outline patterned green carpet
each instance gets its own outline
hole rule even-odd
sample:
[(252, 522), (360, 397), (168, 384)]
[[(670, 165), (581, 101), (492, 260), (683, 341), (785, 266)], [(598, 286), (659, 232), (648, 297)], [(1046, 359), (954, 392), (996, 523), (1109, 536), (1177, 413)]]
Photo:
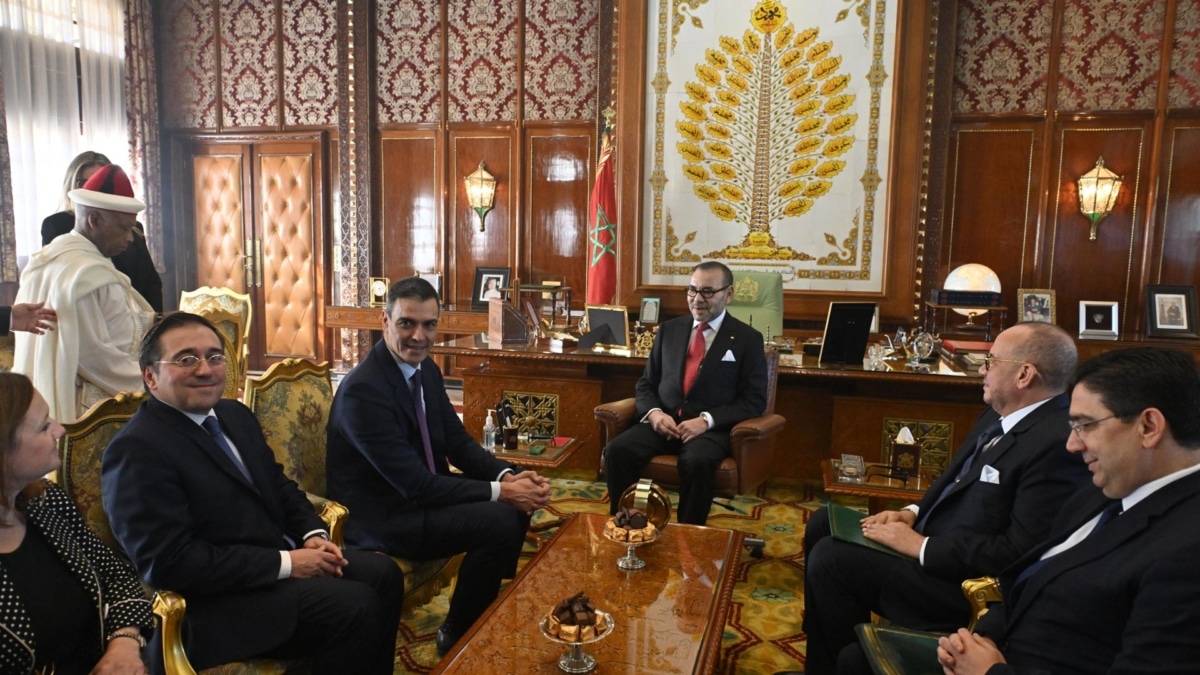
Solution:
[[(742, 675), (768, 674), (803, 666), (805, 644), (801, 627), (803, 576), (802, 538), (808, 515), (818, 507), (823, 496), (817, 483), (786, 479), (771, 479), (753, 494), (740, 497), (731, 503), (732, 511), (715, 505), (710, 514), (709, 525), (734, 529), (766, 539), (765, 556), (755, 560), (743, 549), (733, 593), (733, 603), (725, 629), (717, 672)], [(402, 621), (397, 646), (396, 673), (428, 673), (437, 663), (433, 638), (447, 610), (449, 590)], [(553, 492), (550, 507), (536, 514), (533, 524), (573, 513), (607, 513), (606, 485), (593, 481), (593, 472), (551, 472)], [(535, 547), (528, 542), (522, 556), (522, 565), (532, 556)], [(539, 535), (549, 539), (553, 529)]]

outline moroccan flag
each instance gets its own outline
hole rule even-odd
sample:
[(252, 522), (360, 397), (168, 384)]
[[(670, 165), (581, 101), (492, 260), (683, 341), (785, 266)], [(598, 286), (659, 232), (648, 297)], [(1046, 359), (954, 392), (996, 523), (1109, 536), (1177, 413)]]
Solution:
[(612, 304), (616, 290), (617, 263), (616, 258), (616, 215), (615, 186), (612, 162), (611, 128), (606, 128), (603, 137), (598, 171), (589, 203), (589, 220), (588, 233), (589, 247), (586, 303), (591, 304)]

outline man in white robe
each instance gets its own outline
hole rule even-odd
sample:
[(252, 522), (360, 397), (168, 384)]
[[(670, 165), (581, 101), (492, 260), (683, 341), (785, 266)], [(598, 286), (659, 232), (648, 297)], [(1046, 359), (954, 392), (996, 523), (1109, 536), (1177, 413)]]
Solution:
[(135, 215), (146, 207), (134, 197), (127, 177), (118, 165), (109, 165), (92, 176), (82, 189), (72, 190), (69, 195), (76, 205), (76, 225), (73, 231), (58, 238), (33, 255), (21, 275), (17, 302), (43, 302), (57, 311), (59, 325), (54, 334), (38, 338), (25, 332), (16, 336), (14, 371), (28, 375), (37, 389), (45, 394), (50, 407), (50, 417), (60, 422), (73, 422), (96, 401), (123, 391), (141, 390), (142, 380), (137, 361), (139, 342), (154, 320), (154, 310), (131, 285), (128, 277), (116, 270), (110, 258), (124, 250), (132, 241)]

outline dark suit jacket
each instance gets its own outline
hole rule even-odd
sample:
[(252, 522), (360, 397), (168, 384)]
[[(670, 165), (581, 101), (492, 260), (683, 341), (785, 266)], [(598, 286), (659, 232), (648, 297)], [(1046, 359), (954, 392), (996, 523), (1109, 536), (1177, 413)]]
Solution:
[[(112, 258), (115, 267), (130, 278), (131, 285), (142, 295), (156, 312), (163, 313), (162, 281), (155, 267), (147, 245), (142, 223), (136, 223), (133, 241), (125, 250)], [(53, 239), (74, 229), (75, 223), (75, 213), (61, 211), (45, 218), (42, 225), (42, 238), (43, 246), (50, 243)]]
[[(399, 547), (394, 541), (414, 542), (422, 527), (421, 511), (442, 506), (490, 500), (490, 482), (515, 465), (493, 457), (467, 432), (447, 397), (442, 373), (429, 358), (421, 364), (423, 400), (437, 473), (428, 470), (410, 388), (385, 342), (379, 341), (364, 360), (342, 380), (336, 393), (329, 417), (326, 467), (329, 496), (351, 509), (344, 536), (352, 547), (396, 551)], [(462, 475), (450, 475), (448, 462), (461, 471)]]
[[(696, 417), (702, 412), (708, 412), (714, 420), (712, 431), (727, 431), (739, 422), (762, 415), (766, 406), (767, 369), (762, 335), (755, 329), (727, 313), (702, 363), (700, 371), (688, 395), (684, 396), (682, 389), (683, 376), (693, 320), (690, 314), (669, 320), (660, 326), (644, 371), (636, 386), (638, 417), (642, 417), (656, 407), (682, 421)], [(734, 360), (725, 360), (726, 353), (731, 353)]]
[(1013, 592), (1012, 577), (1101, 511), (1107, 501), (1099, 489), (1089, 485), (1076, 494), (1063, 509), (1050, 538), (1011, 568), (1005, 580), (1006, 602), (992, 608), (975, 629), (997, 641), (1010, 665), (993, 667), (989, 673), (1097, 673), (1122, 674), (1195, 673), (1200, 662), (1200, 574), (1197, 570), (1200, 548), (1200, 474), (1195, 473), (1161, 488), (1104, 526), (1101, 531), (1052, 558)]
[[(1000, 417), (991, 407), (983, 413), (943, 474), (932, 484), (918, 504), (922, 514), (929, 513), (921, 532), (931, 538), (926, 545), (924, 569), (932, 575), (957, 580), (999, 573), (1047, 536), (1059, 508), (1090, 475), (1081, 458), (1066, 451), (1069, 398), (1065, 393), (1048, 400), (1024, 418), (973, 463), (968, 475), (961, 480), (935, 509), (933, 504), (945, 486), (952, 484), (980, 434)], [(999, 471), (999, 484), (979, 480), (985, 465)]]
[(184, 592), (188, 603), (185, 625), (185, 642), (194, 664), (221, 663), (264, 652), (279, 645), (295, 631), (297, 606), (295, 585), (277, 579), (280, 568), (280, 551), (291, 548), (283, 537), (287, 534), (299, 545), (307, 533), (326, 527), (295, 483), (286, 477), (267, 444), (255, 416), (237, 401), (222, 400), (214, 407), (225, 433), (237, 448), (254, 482), (250, 484), (207, 432), (177, 410), (151, 397), (110, 443), (102, 459), (102, 496), (116, 537), (143, 578), (151, 586)]
[(0, 337), (8, 335), (10, 331), (11, 318), (12, 310), (11, 306), (0, 306)]

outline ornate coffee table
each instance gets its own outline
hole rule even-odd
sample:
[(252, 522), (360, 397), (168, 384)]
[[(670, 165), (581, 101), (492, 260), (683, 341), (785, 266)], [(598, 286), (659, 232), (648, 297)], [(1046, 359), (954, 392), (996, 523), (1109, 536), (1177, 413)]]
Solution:
[(581, 590), (588, 594), (599, 609), (612, 613), (616, 626), (610, 635), (586, 649), (597, 661), (596, 672), (710, 673), (714, 670), (727, 617), (743, 534), (729, 530), (671, 523), (664, 528), (657, 541), (638, 550), (647, 567), (634, 571), (619, 570), (615, 562), (626, 550), (603, 536), (606, 515), (580, 514), (571, 518), (539, 551), (475, 625), (439, 663), (433, 673), (560, 673), (557, 663), (564, 647), (543, 637), (537, 624), (556, 602)]

